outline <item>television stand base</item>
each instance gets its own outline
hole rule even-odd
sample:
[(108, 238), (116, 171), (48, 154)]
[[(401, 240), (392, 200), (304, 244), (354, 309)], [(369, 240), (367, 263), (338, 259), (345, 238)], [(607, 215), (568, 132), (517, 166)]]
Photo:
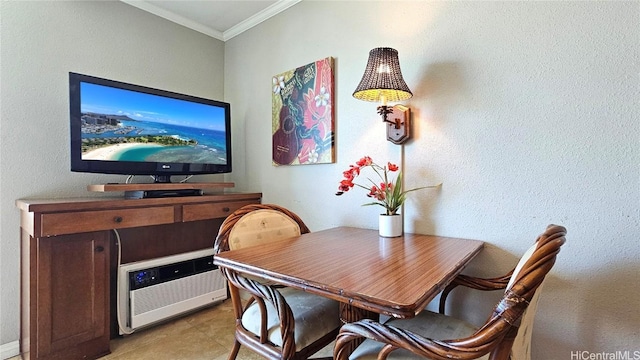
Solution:
[(129, 184), (110, 183), (106, 184), (88, 185), (87, 190), (95, 192), (125, 192), (125, 198), (130, 199), (169, 197), (192, 196), (203, 195), (203, 190), (208, 189), (213, 189), (216, 191), (234, 187), (235, 183), (229, 182), (190, 183), (187, 182), (183, 183), (151, 183)]
[(125, 191), (125, 199), (132, 199), (155, 198), (176, 197), (195, 196), (199, 196), (203, 195), (203, 190), (199, 189), (176, 189), (172, 190), (145, 190)]

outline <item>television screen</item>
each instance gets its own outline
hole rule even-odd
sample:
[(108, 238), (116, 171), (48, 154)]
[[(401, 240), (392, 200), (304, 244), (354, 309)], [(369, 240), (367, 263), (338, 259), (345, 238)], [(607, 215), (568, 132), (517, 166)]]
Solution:
[(167, 181), (171, 175), (188, 175), (231, 172), (230, 119), (230, 107), (228, 103), (74, 73), (70, 73), (71, 153), (71, 171), (107, 173), (130, 175), (151, 175), (161, 182)]

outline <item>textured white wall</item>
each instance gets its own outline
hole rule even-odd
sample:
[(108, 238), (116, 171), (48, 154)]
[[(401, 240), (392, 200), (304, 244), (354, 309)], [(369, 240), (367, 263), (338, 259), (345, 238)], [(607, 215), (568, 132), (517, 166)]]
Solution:
[[(363, 73), (369, 49), (384, 45), (398, 49), (405, 79), (415, 96), (406, 102), (414, 111), (414, 139), (404, 147), (407, 185), (413, 186), (443, 182), (441, 191), (424, 190), (411, 196), (405, 210), (405, 230), (486, 240), (487, 246), (466, 272), (496, 276), (509, 269), (550, 222), (568, 227), (568, 239), (545, 286), (534, 331), (534, 359), (570, 359), (571, 351), (603, 351), (638, 350), (640, 290), (638, 283), (640, 248), (640, 129), (638, 111), (640, 60), (640, 2), (347, 2), (305, 1), (225, 43), (225, 99), (233, 104), (235, 169), (232, 178), (240, 188), (264, 192), (264, 202), (277, 202), (299, 213), (313, 231), (343, 224), (375, 228), (378, 209), (360, 207), (366, 196), (357, 190), (342, 197), (334, 197), (343, 170), (364, 154), (380, 161), (400, 161), (402, 149), (384, 141), (384, 128), (375, 112), (375, 104), (358, 101), (351, 96)], [(271, 76), (328, 56), (336, 58), (337, 164), (278, 168), (271, 165)], [(496, 293), (454, 297), (454, 304), (470, 307), (476, 322), (483, 322), (497, 299)]]
[(208, 98), (223, 99), (224, 43), (117, 1), (46, 2), (2, 1), (0, 5), (1, 21), (1, 100), (0, 140), (1, 168), (0, 176), (1, 192), (0, 273), (0, 344), (7, 344), (19, 340), (19, 214), (13, 203), (18, 198), (59, 197), (66, 196), (91, 196), (85, 189), (89, 183), (124, 182), (124, 176), (79, 174), (69, 172), (69, 133), (68, 72), (78, 72)]

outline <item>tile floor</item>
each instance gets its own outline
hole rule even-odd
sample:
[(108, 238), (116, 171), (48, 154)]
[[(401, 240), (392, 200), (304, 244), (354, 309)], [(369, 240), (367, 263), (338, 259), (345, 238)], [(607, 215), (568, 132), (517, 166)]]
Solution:
[[(99, 359), (103, 360), (226, 360), (229, 352), (232, 348), (234, 336), (234, 320), (231, 301), (227, 300), (221, 303), (197, 312), (167, 322), (153, 327), (137, 331), (130, 335), (111, 340), (111, 354)], [(263, 360), (264, 358), (250, 351), (243, 345), (236, 360)], [(319, 356), (331, 356), (333, 348), (331, 344), (319, 352)], [(20, 355), (8, 360), (21, 360)]]

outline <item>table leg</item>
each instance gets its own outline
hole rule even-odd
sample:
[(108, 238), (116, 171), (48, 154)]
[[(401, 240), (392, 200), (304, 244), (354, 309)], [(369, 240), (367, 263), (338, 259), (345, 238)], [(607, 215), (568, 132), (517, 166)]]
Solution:
[[(340, 302), (340, 318), (343, 323), (349, 323), (358, 321), (364, 319), (370, 319), (378, 321), (379, 319), (379, 314), (371, 311), (352, 306), (352, 305)], [(358, 339), (353, 341), (345, 347), (347, 354), (351, 354), (365, 339)]]

